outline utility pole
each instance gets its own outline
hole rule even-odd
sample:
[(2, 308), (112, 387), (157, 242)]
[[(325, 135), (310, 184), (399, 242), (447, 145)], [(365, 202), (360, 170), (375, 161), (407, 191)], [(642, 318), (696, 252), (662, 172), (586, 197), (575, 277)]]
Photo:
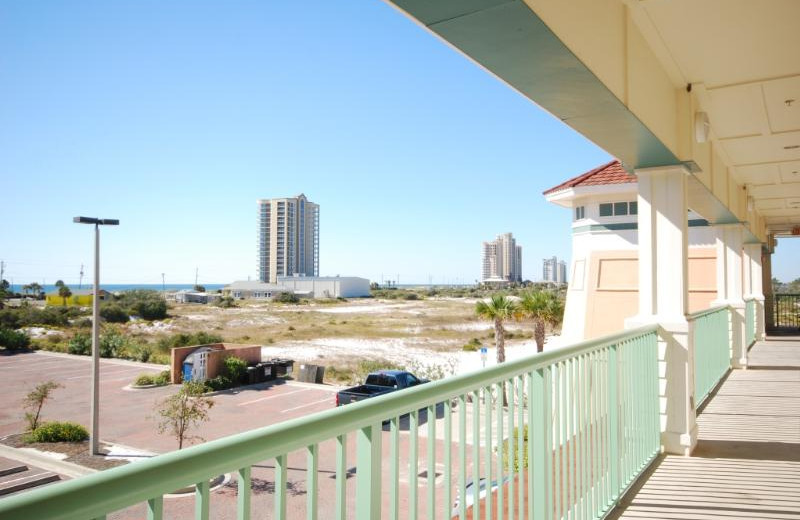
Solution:
[(196, 269), (195, 284), (193, 285), (197, 286), (198, 284), (198, 277), (199, 269), (197, 266)]
[(84, 275), (84, 267), (82, 263), (81, 265), (80, 272), (79, 285), (79, 289), (83, 288), (82, 287), (82, 279)]
[(0, 280), (1, 282), (4, 278), (4, 273), (5, 263), (4, 261), (0, 261)]
[(162, 291), (164, 295), (164, 298), (166, 298), (165, 283), (165, 273), (162, 272), (161, 274), (162, 278)]

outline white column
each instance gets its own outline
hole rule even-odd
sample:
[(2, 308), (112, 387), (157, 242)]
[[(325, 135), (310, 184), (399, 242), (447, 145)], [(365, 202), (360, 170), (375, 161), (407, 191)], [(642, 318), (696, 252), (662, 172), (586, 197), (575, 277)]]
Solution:
[(716, 226), (717, 238), (717, 299), (712, 304), (717, 305), (727, 305), (731, 307), (731, 363), (734, 368), (747, 368), (747, 352), (745, 344), (745, 305), (743, 297), (743, 272), (742, 231), (740, 223)]
[(759, 242), (758, 244), (745, 244), (745, 255), (748, 260), (750, 284), (749, 289), (748, 298), (753, 298), (756, 303), (756, 340), (761, 341), (765, 340), (765, 324), (764, 307), (765, 297), (763, 293), (762, 268), (762, 247)]
[(626, 321), (626, 326), (633, 327), (655, 322), (660, 325), (659, 342), (659, 364), (661, 399), (662, 444), (666, 452), (689, 455), (697, 443), (696, 411), (694, 400), (694, 370), (693, 347), (685, 314), (688, 308), (688, 236), (687, 171), (682, 165), (637, 170), (638, 184), (639, 300), (639, 315)]

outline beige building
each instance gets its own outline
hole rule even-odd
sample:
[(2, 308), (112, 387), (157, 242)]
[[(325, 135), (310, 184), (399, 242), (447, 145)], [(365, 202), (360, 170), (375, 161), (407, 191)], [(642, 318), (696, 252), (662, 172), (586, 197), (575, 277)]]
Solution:
[(279, 276), (305, 275), (316, 276), (319, 271), (319, 205), (309, 202), (305, 195), (301, 194), (293, 198), (258, 199), (259, 222), (258, 239), (258, 272), (260, 281), (275, 284)]
[[(544, 192), (547, 201), (572, 209), (572, 254), (563, 329), (563, 335), (570, 340), (578, 341), (616, 332), (624, 328), (625, 320), (637, 315), (639, 294), (638, 265), (638, 189), (636, 176), (625, 171), (619, 161), (614, 160)], [(688, 312), (694, 312), (708, 308), (717, 297), (716, 274), (716, 234), (707, 221), (690, 211), (687, 215), (689, 232), (688, 279)]]
[(521, 246), (516, 245), (516, 241), (513, 237), (512, 233), (498, 234), (495, 240), (483, 243), (482, 282), (522, 282), (521, 265)]

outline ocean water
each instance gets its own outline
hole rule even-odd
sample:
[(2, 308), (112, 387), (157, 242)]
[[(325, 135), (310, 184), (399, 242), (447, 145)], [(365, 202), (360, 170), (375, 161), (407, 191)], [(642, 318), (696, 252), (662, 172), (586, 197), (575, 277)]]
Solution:
[[(162, 286), (162, 284), (105, 284), (101, 283), (99, 287), (113, 293), (141, 289), (149, 290), (173, 292), (184, 289), (192, 289), (194, 284), (167, 284)], [(224, 287), (229, 284), (223, 284), (216, 283), (212, 284), (200, 284), (205, 287), (207, 291), (215, 291)], [(82, 289), (87, 290), (92, 288), (91, 283), (83, 283), (81, 287), (77, 284), (67, 284), (71, 290), (77, 290)], [(56, 286), (51, 284), (47, 284), (42, 286), (45, 293), (58, 292)], [(14, 284), (10, 287), (12, 291), (22, 293), (24, 284)]]

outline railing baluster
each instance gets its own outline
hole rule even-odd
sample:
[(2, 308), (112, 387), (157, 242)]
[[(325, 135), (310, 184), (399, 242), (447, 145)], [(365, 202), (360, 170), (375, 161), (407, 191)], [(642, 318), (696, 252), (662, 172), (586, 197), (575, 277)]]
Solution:
[(451, 509), (452, 503), (452, 477), (451, 479), (452, 470), (452, 398), (448, 398), (445, 403), (444, 414), (444, 444), (443, 448), (444, 462), (444, 514), (443, 518), (452, 518), (452, 513)]
[(418, 515), (418, 438), (419, 416), (418, 409), (409, 413), (409, 508), (409, 520), (415, 520)]
[(561, 473), (562, 459), (562, 444), (563, 434), (562, 413), (563, 399), (561, 369), (561, 363), (556, 363), (553, 367), (553, 374), (555, 383), (554, 416), (555, 420), (554, 431), (555, 440), (554, 445), (555, 452), (553, 458), (553, 462), (555, 469), (554, 474), (555, 478), (553, 484), (555, 493), (554, 504), (555, 518), (560, 519), (562, 510), (562, 477)]
[(356, 520), (369, 520), (381, 517), (381, 446), (382, 426), (381, 421), (357, 430), (356, 493)]
[(503, 520), (504, 488), (502, 484), (504, 476), (504, 458), (508, 457), (511, 458), (510, 445), (511, 432), (509, 432), (509, 439), (508, 443), (504, 443), (503, 418), (503, 397), (505, 394), (505, 382), (499, 382), (494, 385), (495, 392), (498, 397), (495, 402), (495, 410), (499, 453), (497, 457), (496, 466), (497, 480), (499, 484), (497, 494), (498, 520)]
[[(518, 443), (517, 441), (522, 439), (522, 423), (514, 436), (514, 418), (517, 408), (522, 408), (522, 402), (517, 400), (517, 377), (508, 380), (508, 445), (508, 460), (506, 466), (508, 473), (508, 520), (514, 520), (514, 502), (517, 498), (515, 493), (516, 489), (515, 476), (519, 467), (522, 467), (522, 457), (517, 449)], [(514, 460), (517, 468), (515, 468)]]
[(428, 518), (431, 519), (435, 518), (435, 491), (436, 459), (435, 455), (436, 441), (436, 420), (437, 414), (436, 412), (437, 404), (435, 403), (427, 408), (427, 414), (428, 428), (427, 451), (427, 492), (428, 490), (427, 498), (428, 502), (427, 507)]
[(283, 454), (275, 457), (274, 484), (275, 507), (274, 517), (278, 520), (286, 520), (286, 512), (287, 470), (287, 455)]
[(345, 520), (347, 516), (346, 513), (346, 498), (347, 476), (347, 434), (343, 434), (336, 437), (336, 516), (337, 520)]
[(617, 499), (620, 481), (619, 476), (619, 457), (620, 453), (619, 446), (619, 405), (618, 386), (619, 382), (618, 377), (619, 369), (618, 364), (617, 345), (611, 345), (608, 351), (608, 392), (609, 426), (610, 426), (609, 437), (610, 487), (611, 500), (615, 503)]
[(399, 431), (399, 417), (393, 417), (390, 422), (390, 483), (389, 487), (390, 497), (390, 518), (393, 520), (399, 520), (399, 462), (400, 458), (399, 449), (400, 438)]
[[(517, 479), (517, 512), (518, 510), (517, 518), (521, 519), (524, 518), (524, 496), (525, 492), (524, 475), (525, 468), (523, 463), (525, 455), (525, 432), (527, 431), (528, 439), (530, 439), (530, 426), (525, 427), (525, 416), (524, 414), (526, 407), (524, 399), (525, 391), (525, 384), (524, 375), (519, 375), (517, 382), (517, 422), (520, 430), (520, 434), (517, 439), (517, 457), (518, 463), (516, 479)], [(509, 509), (513, 508), (513, 497), (509, 497)]]
[[(493, 496), (492, 489), (492, 460), (493, 438), (492, 432), (493, 428), (492, 415), (492, 394), (491, 387), (486, 387), (483, 389), (484, 397), (484, 447), (485, 451), (484, 456), (484, 469), (486, 482), (485, 513), (486, 511), (485, 519), (492, 520), (492, 515)], [(498, 396), (497, 399), (503, 399)]]
[(575, 359), (567, 360), (568, 381), (567, 389), (569, 393), (568, 404), (568, 425), (567, 429), (568, 441), (568, 461), (569, 467), (568, 476), (568, 506), (567, 511), (570, 518), (574, 518), (576, 502), (576, 454), (575, 454), (577, 430), (576, 425), (576, 394)]
[(475, 390), (472, 395), (473, 401), (473, 461), (472, 459), (473, 471), (472, 489), (473, 495), (473, 518), (477, 518), (478, 514), (480, 499), (479, 495), (480, 469), (480, 441), (481, 437), (480, 432), (480, 405), (479, 407), (480, 394), (479, 390)]
[(162, 520), (163, 516), (163, 495), (147, 500), (147, 520)]
[(196, 484), (195, 497), (195, 520), (208, 520), (209, 516), (209, 481), (206, 479)]
[(318, 485), (318, 444), (308, 445), (307, 452), (307, 520), (316, 520), (317, 516), (318, 496), (319, 492)]
[[(527, 515), (528, 520), (534, 520), (539, 512), (538, 518), (544, 518), (544, 478), (536, 478), (537, 473), (542, 477), (546, 474), (544, 459), (545, 453), (544, 432), (547, 423), (544, 412), (544, 377), (543, 370), (537, 370), (526, 374), (528, 385), (528, 453), (527, 492), (528, 496)], [(522, 508), (519, 514), (522, 518)], [(541, 507), (538, 502), (542, 502)]]
[(466, 486), (467, 464), (467, 458), (466, 419), (467, 409), (466, 394), (459, 395), (459, 458), (459, 488), (458, 492), (459, 504), (459, 520), (466, 520)]
[(238, 470), (237, 481), (237, 520), (250, 520), (251, 512), (251, 466), (247, 466)]
[(575, 518), (581, 519), (585, 518), (584, 513), (584, 493), (585, 489), (584, 482), (585, 469), (584, 452), (584, 433), (585, 421), (584, 414), (585, 404), (583, 388), (584, 375), (583, 370), (584, 363), (583, 356), (577, 356), (575, 360), (575, 371), (576, 411), (576, 432), (575, 436), (576, 456), (576, 478), (575, 487), (576, 491), (575, 508)]

